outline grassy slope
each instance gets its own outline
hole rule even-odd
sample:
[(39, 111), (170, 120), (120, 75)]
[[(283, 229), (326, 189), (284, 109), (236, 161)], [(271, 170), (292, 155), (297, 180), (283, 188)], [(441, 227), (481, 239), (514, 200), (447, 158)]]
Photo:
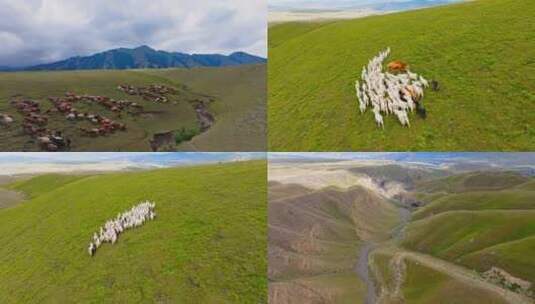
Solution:
[[(270, 27), (270, 38), (269, 83), (269, 149), (280, 151), (329, 150), (333, 151), (364, 150), (418, 150), (439, 151), (468, 150), (533, 150), (535, 146), (533, 124), (535, 112), (531, 110), (535, 101), (535, 62), (526, 50), (535, 48), (535, 24), (531, 16), (535, 14), (535, 8), (529, 0), (481, 0), (462, 4), (332, 23), (310, 30), (310, 24), (283, 24)], [(386, 118), (385, 131), (376, 129), (372, 114), (360, 115), (352, 84), (359, 76), (361, 68), (367, 61), (388, 46), (392, 47), (391, 59), (402, 59), (409, 62), (413, 70), (441, 83), (441, 92), (427, 92), (425, 103), (428, 109), (428, 119), (424, 121), (411, 115), (412, 129), (403, 129), (392, 117)]]
[(185, 84), (197, 92), (201, 92), (215, 97), (220, 101), (212, 104), (210, 108), (216, 115), (216, 124), (207, 132), (195, 138), (190, 142), (182, 144), (178, 149), (183, 150), (234, 151), (266, 151), (266, 85), (266, 65), (251, 65), (249, 66), (220, 68), (217, 73), (211, 72), (211, 69), (201, 68), (189, 70), (181, 69), (149, 70), (148, 73), (159, 76), (174, 82)]
[(292, 303), (296, 301), (339, 303), (352, 303), (360, 301), (365, 297), (366, 285), (357, 275), (354, 268), (363, 241), (375, 241), (387, 239), (390, 231), (398, 222), (398, 213), (395, 207), (363, 188), (357, 186), (346, 191), (331, 187), (311, 192), (310, 190), (296, 185), (285, 185), (271, 182), (269, 190), (269, 239), (270, 256), (269, 263), (270, 295), (282, 303)]
[[(115, 88), (122, 83), (127, 83), (138, 86), (161, 83), (161, 79), (149, 76), (144, 72), (124, 71), (68, 71), (66, 72), (44, 72), (0, 73), (0, 112), (5, 112), (13, 114), (18, 123), (6, 131), (0, 133), (1, 142), (0, 146), (3, 151), (39, 150), (36, 144), (29, 142), (30, 137), (22, 135), (19, 125), (22, 118), (8, 102), (11, 96), (19, 94), (42, 101), (44, 110), (53, 107), (51, 103), (45, 100), (48, 96), (61, 96), (67, 91), (83, 94), (102, 95), (117, 99), (128, 99), (144, 105), (146, 111), (158, 112), (155, 118), (147, 117), (134, 117), (125, 115), (119, 120), (125, 122), (128, 127), (128, 132), (121, 132), (105, 137), (94, 138), (82, 137), (77, 129), (81, 126), (89, 126), (88, 122), (82, 123), (70, 123), (62, 115), (54, 114), (47, 128), (63, 130), (73, 141), (72, 149), (78, 151), (146, 151), (151, 150), (147, 140), (156, 132), (175, 129), (182, 127), (192, 127), (196, 126), (195, 112), (187, 102), (183, 101), (176, 105), (169, 104), (163, 105), (145, 101), (138, 97), (124, 94)], [(116, 120), (115, 115), (98, 105), (87, 106), (80, 104), (77, 108), (95, 113), (100, 113)]]
[[(532, 258), (535, 247), (535, 212), (531, 207), (532, 201), (528, 202), (528, 208), (522, 209), (525, 204), (522, 197), (524, 193), (505, 193), (500, 191), (495, 198), (488, 196), (489, 202), (488, 206), (482, 201), (465, 202), (470, 206), (461, 206), (462, 201), (449, 203), (444, 202), (444, 206), (455, 210), (459, 207), (460, 211), (437, 210), (438, 214), (429, 213), (422, 219), (427, 214), (425, 206), (422, 213), (416, 213), (415, 219), (420, 219), (411, 223), (408, 227), (403, 246), (434, 255), (482, 272), (487, 270), (494, 266), (499, 267), (518, 277), (535, 283), (535, 265)], [(434, 208), (435, 203), (428, 206)], [(461, 211), (467, 209), (474, 211)]]
[[(21, 205), (0, 211), (0, 297), (6, 303), (37, 302), (78, 302), (126, 302), (199, 303), (206, 302), (229, 303), (260, 303), (266, 301), (266, 180), (266, 165), (264, 161), (157, 170), (138, 173), (122, 173), (89, 177), (61, 185), (50, 191), (44, 192)], [(124, 233), (116, 245), (104, 245), (92, 259), (87, 255), (86, 248), (92, 234), (106, 220), (144, 198), (156, 201), (158, 218), (139, 229)], [(27, 181), (26, 189), (39, 189), (43, 178)]]
[(505, 191), (493, 191), (471, 192), (443, 196), (433, 201), (428, 205), (418, 210), (414, 213), (412, 218), (416, 220), (424, 218), (428, 216), (444, 212), (456, 210), (468, 210), (495, 209), (499, 210), (518, 209), (535, 209), (535, 191), (515, 191), (507, 190)]
[(60, 187), (79, 180), (86, 178), (88, 176), (82, 175), (75, 175), (53, 174), (47, 174), (45, 175), (37, 176), (32, 178), (31, 181), (25, 180), (18, 181), (8, 185), (7, 188), (21, 192), (25, 193), (28, 197), (33, 198), (46, 193), (54, 190)]
[(445, 303), (452, 304), (456, 303), (460, 304), (469, 303), (505, 303), (502, 299), (498, 298), (486, 291), (473, 286), (469, 286), (446, 274), (427, 267), (410, 259), (404, 259), (405, 270), (402, 287), (403, 300), (392, 294), (396, 283), (396, 275), (393, 270), (392, 261), (393, 255), (382, 252), (375, 252), (372, 256), (372, 264), (377, 279), (380, 283), (389, 293), (383, 293), (382, 303), (396, 304), (407, 303)]
[[(129, 96), (116, 89), (117, 85), (124, 83), (140, 86), (146, 86), (150, 84), (163, 84), (179, 87), (183, 85), (196, 87), (192, 91), (204, 94), (213, 94), (220, 98), (209, 108), (218, 121), (210, 132), (215, 134), (204, 141), (195, 139), (195, 149), (209, 151), (240, 150), (265, 150), (265, 134), (256, 132), (251, 140), (248, 136), (249, 129), (265, 129), (265, 117), (255, 120), (247, 120), (249, 113), (265, 107), (265, 89), (255, 83), (265, 80), (265, 74), (257, 71), (263, 66), (245, 66), (243, 67), (216, 69), (195, 69), (191, 70), (179, 69), (156, 70), (103, 71), (28, 72), (20, 73), (0, 73), (0, 112), (13, 114), (20, 123), (21, 117), (8, 103), (10, 97), (19, 94), (43, 101), (43, 110), (52, 107), (51, 103), (43, 100), (50, 96), (61, 96), (68, 91), (80, 94), (104, 95), (117, 99), (125, 99), (132, 100), (144, 105), (147, 112), (151, 112), (151, 115), (136, 117), (124, 115), (119, 120), (109, 111), (100, 106), (91, 106), (77, 105), (77, 108), (103, 114), (120, 121), (127, 123), (128, 131), (114, 134), (107, 137), (93, 138), (81, 137), (77, 129), (81, 124), (71, 123), (59, 115), (49, 125), (50, 129), (63, 129), (67, 135), (73, 139), (72, 149), (78, 151), (150, 151), (148, 140), (156, 132), (186, 128), (193, 128), (197, 126), (196, 115), (188, 100), (198, 95), (191, 92), (184, 92), (180, 96), (170, 98), (179, 104), (157, 104), (145, 101), (136, 96)], [(0, 149), (6, 151), (35, 150), (39, 148), (33, 143), (27, 141), (31, 138), (22, 135), (18, 125), (0, 132)], [(241, 122), (244, 126), (222, 123), (230, 116), (235, 120)], [(183, 75), (176, 80), (172, 74)], [(251, 78), (251, 82), (244, 82), (243, 78)], [(203, 81), (199, 86), (193, 79)], [(222, 91), (221, 85), (227, 89)]]
[(403, 292), (406, 303), (417, 304), (435, 303), (452, 304), (471, 304), (486, 303), (491, 304), (506, 303), (506, 302), (483, 290), (471, 287), (453, 278), (412, 261), (405, 261), (407, 267), (407, 271), (403, 288)]
[(433, 194), (440, 193), (456, 193), (476, 191), (495, 190), (500, 190), (512, 187), (519, 187), (526, 183), (530, 182), (528, 178), (513, 172), (469, 172), (471, 173), (459, 174), (443, 178), (434, 179), (429, 181), (424, 181), (416, 184), (416, 190), (419, 191)]
[(407, 230), (407, 235), (403, 242), (403, 245), (416, 250), (452, 260), (469, 253), (502, 243), (520, 239), (535, 235), (535, 210), (485, 210), (483, 211), (460, 211), (446, 212), (420, 220), (411, 223)]
[(521, 278), (535, 282), (535, 265), (533, 261), (533, 253), (535, 253), (535, 236), (531, 236), (526, 238), (493, 246), (462, 256), (459, 260), (460, 263), (478, 271), (487, 271), (490, 267), (495, 266), (505, 269)]
[(409, 225), (402, 245), (411, 249), (433, 255), (481, 272), (486, 271), (494, 266), (504, 269), (515, 276), (535, 283), (535, 264), (532, 257), (535, 250), (535, 220), (533, 179), (507, 172), (502, 173), (496, 172), (487, 173), (477, 172), (457, 175), (418, 184), (418, 189), (430, 195), (441, 192), (440, 196), (415, 212)]
[(300, 36), (317, 29), (330, 23), (326, 21), (324, 22), (289, 22), (277, 25), (271, 26), (269, 29), (269, 35), (268, 46), (270, 49), (275, 47), (286, 42), (287, 41)]

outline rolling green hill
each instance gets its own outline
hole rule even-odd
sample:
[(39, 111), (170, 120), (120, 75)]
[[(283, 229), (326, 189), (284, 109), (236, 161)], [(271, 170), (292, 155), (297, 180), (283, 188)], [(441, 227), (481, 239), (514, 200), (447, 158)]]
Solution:
[(210, 105), (210, 109), (215, 114), (216, 124), (207, 132), (193, 138), (192, 142), (186, 142), (179, 146), (179, 149), (189, 151), (193, 150), (206, 151), (267, 151), (267, 130), (266, 103), (267, 95), (266, 72), (266, 64), (237, 67), (220, 68), (216, 73), (211, 68), (185, 69), (175, 69), (147, 70), (146, 72), (151, 75), (164, 78), (176, 83), (185, 83), (195, 91), (214, 96), (220, 102), (215, 102)]
[(30, 181), (26, 180), (17, 181), (10, 184), (5, 188), (17, 191), (22, 192), (28, 196), (28, 197), (33, 198), (51, 191), (55, 190), (60, 187), (84, 178), (89, 177), (86, 175), (73, 175), (51, 174), (47, 174), (34, 177)]
[[(269, 215), (268, 263), (269, 297), (273, 303), (380, 303), (389, 304), (412, 303), (534, 303), (535, 266), (535, 219), (533, 177), (524, 174), (530, 170), (510, 171), (506, 169), (485, 171), (478, 165), (476, 171), (458, 171), (447, 168), (428, 170), (412, 166), (380, 165), (374, 162), (360, 164), (356, 161), (336, 165), (338, 170), (343, 168), (355, 174), (362, 174), (376, 180), (378, 188), (369, 187), (366, 179), (358, 180), (344, 191), (336, 187), (308, 188), (298, 179), (280, 178), (298, 174), (303, 165), (299, 164), (292, 167), (291, 163), (270, 165), (270, 174), (268, 211)], [(392, 196), (384, 196), (382, 191), (392, 182), (403, 183), (404, 191)], [(319, 161), (309, 168), (310, 176), (322, 175), (327, 167)], [(340, 177), (325, 175), (325, 182)]]
[[(176, 150), (229, 151), (265, 151), (266, 129), (265, 106), (266, 102), (265, 65), (246, 65), (235, 67), (213, 68), (140, 70), (117, 71), (103, 70), (85, 71), (0, 73), (0, 113), (12, 114), (16, 121), (11, 127), (0, 127), (0, 151), (39, 151), (39, 147), (31, 137), (23, 133), (21, 126), (23, 118), (8, 102), (15, 96), (21, 96), (41, 101), (43, 111), (53, 107), (46, 99), (50, 96), (62, 96), (67, 92), (78, 94), (100, 95), (120, 100), (128, 99), (144, 106), (143, 112), (136, 116), (123, 113), (120, 117), (103, 107), (97, 105), (75, 104), (80, 110), (103, 115), (112, 119), (126, 124), (128, 131), (97, 138), (83, 137), (78, 127), (86, 127), (87, 122), (69, 122), (64, 116), (57, 113), (50, 114), (48, 128), (52, 130), (60, 130), (72, 141), (71, 150), (76, 151), (150, 151), (149, 141), (155, 133), (167, 131), (192, 130), (199, 129), (196, 112), (191, 103), (196, 100), (216, 100), (208, 105), (208, 110), (215, 118), (215, 124), (206, 132), (195, 137), (189, 142), (182, 142)], [(179, 90), (179, 95), (169, 95), (170, 102), (165, 104), (146, 101), (140, 97), (127, 95), (117, 89), (119, 84), (128, 84), (141, 87), (157, 84), (170, 86)]]
[(446, 212), (420, 220), (412, 222), (407, 229), (407, 235), (403, 242), (404, 246), (444, 258), (453, 260), (463, 255), (502, 243), (521, 239), (535, 235), (535, 210), (481, 210), (479, 211), (458, 211)]
[(498, 190), (506, 189), (512, 187), (520, 187), (525, 183), (531, 182), (529, 178), (518, 174), (514, 172), (499, 172), (471, 172), (462, 174), (458, 174), (447, 177), (428, 180), (416, 184), (416, 190), (426, 193), (458, 193), (475, 191)]
[[(266, 257), (266, 161), (247, 162), (175, 168), (129, 173), (120, 173), (86, 176), (75, 180), (67, 176), (58, 181), (56, 176), (42, 176), (18, 183), (12, 187), (31, 193), (31, 198), (23, 203), (0, 211), (0, 297), (3, 303), (178, 303), (263, 303), (267, 301)], [(157, 217), (140, 228), (123, 233), (115, 245), (106, 244), (91, 258), (86, 251), (93, 232), (107, 220), (142, 200), (155, 200)]]
[(506, 190), (504, 191), (480, 191), (442, 196), (426, 206), (413, 213), (413, 220), (421, 219), (425, 217), (443, 212), (458, 210), (482, 210), (480, 209), (490, 210), (494, 209), (499, 210), (530, 209), (535, 209), (535, 191)]
[(534, 179), (507, 172), (477, 172), (457, 175), (420, 184), (418, 190), (424, 190), (427, 186), (429, 195), (436, 191), (444, 194), (413, 213), (412, 222), (408, 225), (405, 238), (402, 243), (403, 247), (428, 254), (483, 273), (494, 267), (500, 268), (512, 275), (532, 283), (535, 283), (535, 266), (532, 257), (535, 252), (535, 193), (530, 186)]
[[(509, 303), (498, 296), (482, 289), (467, 284), (461, 280), (453, 277), (446, 273), (434, 269), (425, 265), (419, 261), (407, 260), (403, 262), (405, 269), (403, 275), (404, 282), (399, 286), (395, 286), (400, 283), (395, 279), (396, 274), (392, 264), (394, 255), (382, 252), (373, 254), (373, 264), (380, 281), (384, 284), (384, 289), (388, 292), (383, 292), (382, 296), (378, 302), (391, 304), (406, 303), (424, 304), (431, 303), (468, 304), (490, 303), (494, 304)], [(394, 291), (397, 287), (399, 291), (397, 295)]]
[[(535, 24), (532, 17), (535, 13), (535, 7), (530, 0), (478, 0), (465, 3), (345, 21), (330, 22), (325, 24), (293, 23), (275, 25), (269, 28), (269, 126), (269, 150), (284, 151), (397, 151), (405, 150), (446, 151), (533, 150), (535, 146), (534, 112), (535, 94), (535, 60), (526, 50), (535, 49)], [(386, 119), (384, 130), (377, 129), (371, 113), (360, 114), (353, 84), (360, 76), (361, 67), (386, 47), (392, 47), (391, 59), (408, 61), (412, 70), (440, 83), (441, 88), (439, 92), (427, 91), (424, 101), (428, 115), (426, 120), (410, 114), (411, 129), (404, 128), (391, 116)]]
[(482, 303), (495, 304), (508, 303), (502, 299), (486, 292), (465, 284), (461, 281), (455, 279), (443, 273), (439, 272), (413, 261), (407, 261), (407, 271), (405, 281), (403, 288), (403, 293), (408, 303), (420, 304), (433, 303), (466, 304), (478, 304)]
[(485, 271), (494, 266), (506, 269), (511, 273), (531, 282), (535, 282), (535, 266), (533, 262), (533, 254), (535, 251), (535, 235), (525, 238), (492, 246), (460, 257), (459, 262), (466, 266), (481, 272)]

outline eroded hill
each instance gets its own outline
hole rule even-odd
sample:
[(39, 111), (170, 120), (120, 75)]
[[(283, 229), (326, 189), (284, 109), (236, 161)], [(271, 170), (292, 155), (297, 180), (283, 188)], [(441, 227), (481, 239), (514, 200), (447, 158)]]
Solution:
[[(415, 170), (414, 166), (399, 166), (356, 163), (288, 163), (270, 163), (269, 206), (269, 291), (271, 303), (292, 303), (299, 301), (314, 303), (433, 303), (447, 300), (454, 303), (532, 303), (535, 266), (533, 259), (535, 236), (533, 202), (533, 178), (516, 171), (482, 170), (474, 172), (443, 170)], [(390, 183), (402, 188), (394, 195), (384, 189)], [(408, 204), (407, 197), (419, 204)]]

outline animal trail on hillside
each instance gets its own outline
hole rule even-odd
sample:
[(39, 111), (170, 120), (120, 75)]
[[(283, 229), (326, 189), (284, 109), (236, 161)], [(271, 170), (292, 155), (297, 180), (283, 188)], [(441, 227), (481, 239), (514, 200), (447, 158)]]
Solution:
[(425, 110), (421, 104), (424, 94), (424, 88), (430, 87), (428, 81), (422, 76), (411, 72), (406, 64), (399, 61), (389, 64), (389, 71), (383, 72), (383, 62), (389, 55), (391, 50), (390, 47), (369, 61), (368, 65), (363, 67), (361, 75), (362, 84), (357, 80), (355, 83), (356, 95), (358, 99), (360, 112), (363, 114), (370, 105), (374, 114), (377, 125), (384, 128), (384, 124), (383, 115), (394, 114), (403, 126), (410, 127), (410, 123), (408, 113), (417, 110), (420, 115), (425, 117)]
[(89, 243), (88, 252), (91, 257), (96, 253), (96, 251), (103, 243), (108, 242), (113, 244), (117, 241), (119, 234), (128, 229), (135, 228), (143, 225), (146, 221), (155, 219), (156, 215), (154, 211), (155, 202), (145, 201), (131, 208), (130, 210), (123, 213), (119, 213), (115, 219), (106, 221), (103, 227), (100, 227), (99, 233), (93, 233), (93, 240)]

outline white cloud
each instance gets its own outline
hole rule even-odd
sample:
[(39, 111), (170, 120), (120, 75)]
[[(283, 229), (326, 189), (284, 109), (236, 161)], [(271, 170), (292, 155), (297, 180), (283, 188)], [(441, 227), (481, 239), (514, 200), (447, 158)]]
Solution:
[(19, 66), (47, 62), (78, 55), (86, 55), (117, 47), (134, 47), (146, 45), (159, 49), (192, 53), (222, 53), (226, 54), (236, 51), (244, 51), (263, 56), (267, 54), (266, 29), (267, 7), (266, 0), (124, 0), (120, 1), (100, 0), (87, 1), (83, 0), (0, 0), (0, 41), (5, 50), (0, 53), (0, 65)]

